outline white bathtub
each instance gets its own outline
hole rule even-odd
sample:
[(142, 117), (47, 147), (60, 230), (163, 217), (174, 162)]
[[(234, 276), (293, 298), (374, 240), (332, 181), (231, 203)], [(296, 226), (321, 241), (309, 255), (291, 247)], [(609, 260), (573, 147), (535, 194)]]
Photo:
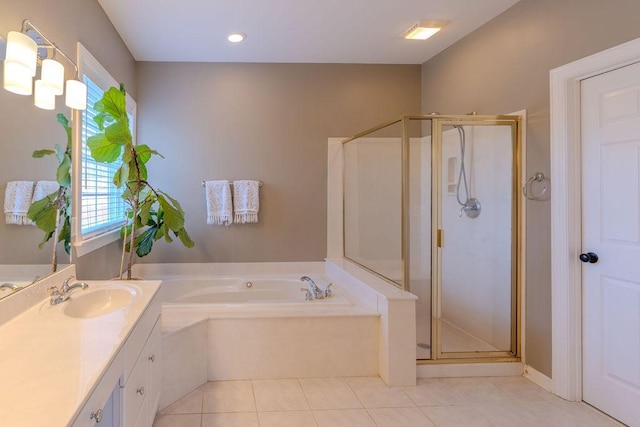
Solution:
[[(285, 305), (294, 304), (305, 304), (308, 308), (311, 304), (334, 305), (352, 305), (348, 299), (336, 293), (329, 298), (310, 301), (306, 301), (305, 295), (309, 286), (298, 277), (255, 277), (247, 276), (238, 278), (212, 278), (182, 279), (166, 281), (166, 286), (171, 288), (167, 293), (166, 304), (222, 304), (226, 305), (265, 304)], [(329, 282), (324, 278), (316, 276), (312, 278), (321, 289), (325, 289)]]
[[(326, 276), (317, 274), (293, 274), (193, 277), (173, 277), (164, 279), (160, 293), (162, 300), (162, 327), (167, 344), (166, 352), (174, 355), (176, 369), (184, 368), (198, 342), (207, 341), (207, 380), (352, 376), (378, 375), (378, 335), (380, 314), (358, 302), (356, 298), (345, 293), (338, 282), (331, 287), (333, 295), (329, 298), (306, 301), (305, 296), (308, 285), (299, 279), (303, 275), (310, 276), (323, 291), (331, 281)], [(188, 362), (186, 367), (200, 363)], [(180, 342), (182, 335), (188, 341)]]

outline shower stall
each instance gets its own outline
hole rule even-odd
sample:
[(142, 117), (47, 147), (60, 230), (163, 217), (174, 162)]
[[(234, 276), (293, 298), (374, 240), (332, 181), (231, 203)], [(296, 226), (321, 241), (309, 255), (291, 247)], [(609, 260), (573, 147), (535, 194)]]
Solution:
[(517, 197), (520, 177), (521, 116), (455, 115), (432, 114), (424, 116), (408, 116), (383, 124), (343, 141), (343, 237), (345, 257), (418, 297), (416, 309), (416, 342), (418, 359), (427, 363), (463, 361), (498, 361), (517, 360), (520, 354), (519, 327), (521, 243), (519, 233), (521, 221), (521, 199)]

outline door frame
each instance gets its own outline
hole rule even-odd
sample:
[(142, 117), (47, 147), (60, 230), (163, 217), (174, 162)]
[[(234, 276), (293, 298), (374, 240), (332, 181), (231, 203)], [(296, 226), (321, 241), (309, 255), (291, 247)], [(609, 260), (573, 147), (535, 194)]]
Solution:
[(581, 194), (581, 81), (640, 61), (640, 38), (639, 38), (554, 69), (550, 71), (550, 128), (552, 196), (551, 201), (551, 249), (552, 263), (551, 274), (552, 308), (552, 393), (570, 401), (582, 401), (582, 287), (581, 264), (577, 256), (582, 250), (581, 220)]

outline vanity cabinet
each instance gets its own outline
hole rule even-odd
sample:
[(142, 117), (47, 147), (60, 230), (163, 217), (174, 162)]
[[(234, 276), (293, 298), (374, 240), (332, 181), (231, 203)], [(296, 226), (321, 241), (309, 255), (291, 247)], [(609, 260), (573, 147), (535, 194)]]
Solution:
[(138, 321), (107, 370), (70, 427), (151, 427), (159, 405), (161, 378), (161, 339), (160, 302), (152, 301)]

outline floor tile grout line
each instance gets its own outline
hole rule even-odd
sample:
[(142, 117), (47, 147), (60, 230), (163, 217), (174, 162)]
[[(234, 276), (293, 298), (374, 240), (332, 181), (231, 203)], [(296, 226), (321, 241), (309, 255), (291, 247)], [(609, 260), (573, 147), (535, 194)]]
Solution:
[(375, 426), (379, 425), (378, 424), (371, 414), (371, 413), (362, 400), (358, 395), (349, 381), (347, 379), (347, 384), (362, 406), (362, 410), (363, 408), (367, 414), (367, 415), (373, 424)]

